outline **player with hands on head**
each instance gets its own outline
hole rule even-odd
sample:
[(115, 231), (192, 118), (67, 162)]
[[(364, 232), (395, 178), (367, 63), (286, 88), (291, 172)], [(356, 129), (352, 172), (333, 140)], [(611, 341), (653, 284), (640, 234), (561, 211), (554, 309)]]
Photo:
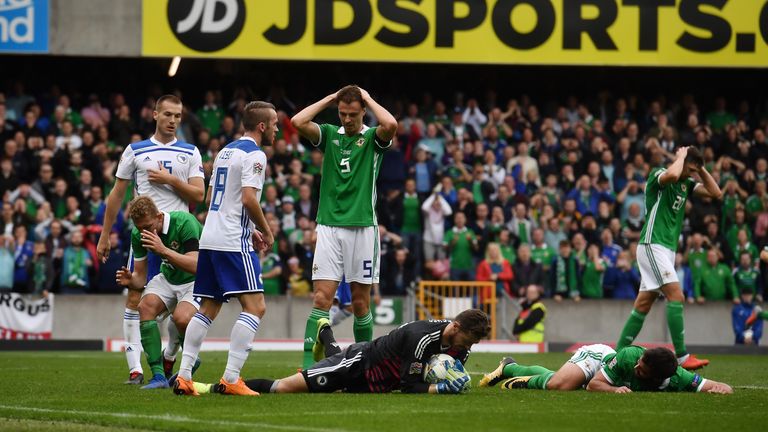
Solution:
[[(354, 318), (353, 330), (356, 342), (369, 341), (373, 338), (373, 319), (369, 309), (371, 286), (379, 282), (379, 258), (380, 242), (375, 209), (376, 203), (376, 183), (384, 153), (390, 147), (397, 128), (397, 122), (391, 114), (374, 100), (366, 90), (354, 85), (349, 85), (305, 108), (292, 118), (291, 122), (301, 135), (324, 154), (317, 219), (317, 243), (312, 268), (313, 290), (313, 307), (305, 326), (303, 367), (307, 368), (314, 362), (313, 349), (316, 343), (318, 320), (327, 319), (339, 281), (345, 276), (351, 287)], [(323, 111), (336, 105), (341, 126), (314, 123), (313, 119)], [(380, 125), (370, 128), (362, 123), (368, 108), (377, 119)]]
[(686, 369), (695, 370), (707, 365), (709, 360), (699, 359), (688, 353), (685, 345), (683, 307), (685, 298), (674, 265), (676, 252), (684, 217), (686, 201), (692, 192), (698, 196), (720, 199), (722, 192), (715, 181), (703, 165), (703, 157), (696, 147), (682, 147), (677, 150), (675, 161), (667, 168), (655, 168), (650, 172), (645, 189), (646, 220), (637, 249), (637, 260), (641, 275), (641, 285), (631, 313), (622, 331), (617, 344), (617, 350), (632, 344), (642, 328), (644, 321), (652, 306), (662, 293), (666, 298), (667, 320), (672, 340), (679, 363)]

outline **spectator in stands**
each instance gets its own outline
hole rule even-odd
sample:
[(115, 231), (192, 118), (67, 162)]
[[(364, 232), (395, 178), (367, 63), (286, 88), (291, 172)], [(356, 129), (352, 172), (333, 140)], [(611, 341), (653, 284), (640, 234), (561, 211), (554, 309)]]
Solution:
[(71, 232), (70, 245), (65, 248), (62, 260), (62, 269), (61, 292), (65, 294), (85, 294), (89, 288), (89, 272), (93, 264), (89, 253), (83, 246), (83, 232), (79, 228)]
[(762, 298), (759, 291), (760, 275), (759, 268), (754, 265), (754, 260), (751, 254), (746, 251), (742, 251), (739, 257), (739, 264), (733, 273), (734, 283), (736, 290), (740, 293), (746, 290), (750, 290), (752, 294), (757, 296), (759, 302)]
[(225, 113), (223, 109), (217, 105), (214, 91), (209, 90), (205, 92), (204, 100), (204, 104), (201, 108), (197, 110), (196, 114), (202, 125), (213, 136), (218, 136)]
[(518, 249), (517, 258), (513, 265), (513, 273), (515, 277), (512, 282), (512, 288), (514, 295), (521, 296), (525, 296), (525, 288), (532, 284), (541, 287), (543, 286), (548, 274), (543, 269), (541, 264), (532, 260), (530, 246), (526, 244), (521, 244)]
[(420, 200), (426, 199), (433, 188), (436, 180), (437, 166), (433, 160), (428, 155), (426, 146), (420, 146), (416, 148), (414, 160), (409, 170), (409, 175), (416, 180), (416, 191)]
[[(533, 224), (531, 220), (529, 219), (526, 205), (522, 203), (518, 203), (515, 207), (514, 215), (507, 224), (507, 227), (513, 235), (517, 238), (519, 243), (523, 243), (527, 244), (531, 243), (531, 239)], [(543, 241), (543, 235), (542, 237), (542, 243)]]
[(309, 297), (311, 294), (311, 285), (304, 272), (297, 257), (291, 257), (288, 261), (288, 270), (289, 274), (288, 281), (288, 291), (291, 296), (296, 297)]
[[(496, 285), (496, 294), (499, 298), (505, 294), (513, 295), (511, 288), (511, 283), (514, 278), (514, 274), (510, 264), (501, 254), (500, 246), (496, 243), (489, 243), (486, 249), (486, 257), (478, 264), (476, 272), (476, 279), (479, 281), (493, 281)], [(486, 293), (486, 297), (490, 296)]]
[(732, 325), (735, 337), (735, 344), (754, 345), (758, 345), (763, 333), (763, 319), (750, 319), (756, 312), (760, 313), (760, 308), (754, 304), (754, 296), (749, 288), (745, 288), (741, 292), (738, 302), (733, 306), (732, 313)]
[(581, 284), (581, 296), (585, 298), (598, 299), (604, 297), (603, 280), (608, 264), (603, 256), (601, 256), (599, 246), (592, 244), (587, 249), (587, 260), (582, 271), (580, 280)]
[(3, 234), (4, 235), (0, 235), (0, 291), (12, 291), (14, 284), (14, 251), (15, 247), (13, 238), (12, 236)]
[(541, 301), (541, 287), (534, 285), (528, 285), (525, 289), (525, 298), (521, 305), (521, 311), (516, 319), (512, 332), (519, 342), (528, 343), (542, 343), (544, 339), (545, 328), (544, 323), (546, 317), (547, 309)]
[(46, 252), (45, 242), (36, 242), (33, 249), (34, 253), (31, 264), (31, 269), (30, 286), (28, 292), (32, 294), (47, 296), (52, 289), (54, 277), (54, 271), (52, 261)]
[(81, 113), (84, 124), (92, 130), (96, 130), (100, 127), (104, 126), (108, 124), (111, 116), (109, 110), (102, 106), (99, 97), (95, 94), (91, 94), (89, 97), (89, 104), (85, 107), (83, 109)]
[(703, 304), (706, 300), (713, 301), (724, 300), (730, 297), (735, 302), (739, 302), (739, 295), (736, 290), (731, 269), (725, 264), (720, 261), (719, 251), (713, 248), (707, 252), (707, 261), (700, 275), (699, 290), (695, 289), (696, 301)]
[(577, 302), (581, 300), (579, 289), (579, 284), (578, 265), (575, 257), (572, 252), (571, 244), (566, 239), (559, 244), (559, 253), (553, 260), (550, 270), (551, 285), (553, 288), (553, 298), (559, 302), (566, 298), (570, 298)]
[(744, 229), (740, 229), (737, 233), (737, 243), (733, 249), (733, 253), (734, 257), (739, 257), (741, 253), (745, 252), (749, 253), (755, 262), (759, 257), (759, 252), (753, 243), (750, 242), (749, 239), (748, 231)]
[(34, 244), (28, 240), (27, 229), (25, 225), (20, 224), (14, 226), (13, 232), (15, 249), (14, 276), (14, 282), (13, 289), (17, 292), (24, 293), (28, 292), (29, 287), (31, 264), (34, 253)]
[(462, 212), (457, 212), (454, 216), (454, 224), (453, 228), (445, 233), (443, 243), (449, 255), (450, 261), (450, 279), (456, 281), (470, 281), (475, 280), (475, 267), (472, 256), (474, 251), (478, 250), (479, 244), (476, 235), (466, 225), (466, 215)]
[(381, 294), (388, 295), (401, 296), (406, 295), (408, 289), (414, 281), (418, 280), (415, 269), (419, 268), (414, 265), (414, 261), (409, 250), (402, 247), (398, 247), (394, 251), (389, 253), (387, 258), (386, 273), (382, 273)]
[(480, 110), (476, 99), (472, 98), (467, 101), (467, 108), (465, 109), (461, 119), (463, 124), (467, 126), (471, 131), (469, 136), (475, 137), (479, 137), (481, 134), (484, 126), (488, 120), (486, 115)]
[[(116, 282), (115, 277), (118, 270), (123, 267), (128, 260), (128, 251), (116, 230), (110, 233), (110, 253), (105, 263), (94, 262), (99, 265), (96, 274), (96, 286), (94, 287), (97, 292), (107, 294), (114, 294), (123, 293), (125, 288)], [(60, 275), (62, 263), (63, 251), (58, 260), (59, 269), (55, 272)]]
[(434, 192), (421, 204), (421, 210), (424, 215), (424, 229), (423, 240), (425, 264), (430, 264), (436, 260), (443, 260), (446, 256), (443, 246), (443, 241), (445, 229), (445, 219), (453, 213), (451, 207), (439, 192)]
[(259, 252), (260, 261), (262, 273), (264, 292), (267, 295), (277, 295), (282, 293), (282, 279), (283, 267), (279, 255), (272, 250)]

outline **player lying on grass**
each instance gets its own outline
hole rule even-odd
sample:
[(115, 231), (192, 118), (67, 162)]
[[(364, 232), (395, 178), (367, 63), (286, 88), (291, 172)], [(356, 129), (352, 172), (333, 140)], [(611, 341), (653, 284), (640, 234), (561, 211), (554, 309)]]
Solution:
[[(354, 393), (386, 393), (397, 390), (407, 393), (455, 394), (469, 390), (470, 378), (461, 365), (468, 358), (470, 347), (488, 335), (490, 328), (488, 316), (481, 310), (471, 309), (461, 312), (453, 321), (443, 320), (428, 320), (406, 323), (386, 335), (369, 342), (356, 343), (343, 350), (338, 347), (328, 319), (319, 319), (318, 340), (322, 341), (326, 358), (299, 373), (278, 380), (266, 379), (253, 379), (245, 381), (248, 387), (256, 392), (283, 393), (328, 393), (339, 391)], [(423, 379), (424, 366), (433, 355), (444, 353), (456, 358), (456, 368), (450, 371), (446, 379), (436, 384), (425, 383)], [(224, 393), (226, 384), (222, 383), (213, 386), (196, 384), (196, 391)]]
[[(199, 242), (202, 227), (194, 216), (185, 211), (160, 212), (151, 197), (141, 196), (132, 201), (130, 208), (130, 216), (134, 223), (131, 235), (134, 264), (133, 272), (124, 266), (115, 273), (117, 283), (131, 290), (142, 292), (138, 307), (140, 319), (141, 342), (153, 375), (152, 380), (141, 389), (165, 388), (169, 387), (167, 379), (169, 374), (164, 369), (160, 334), (156, 318), (171, 312), (175, 323), (182, 335), (190, 320), (198, 310), (200, 303), (193, 298), (193, 291), (197, 262)], [(144, 287), (147, 276), (147, 259), (149, 251), (162, 259), (160, 273), (153, 277)]]
[(626, 347), (616, 352), (607, 345), (597, 344), (582, 347), (556, 372), (541, 366), (526, 366), (518, 364), (511, 358), (504, 358), (497, 369), (485, 375), (479, 383), (479, 387), (492, 386), (506, 379), (501, 385), (505, 389), (573, 390), (585, 387), (590, 391), (624, 393), (635, 391), (684, 391), (729, 394), (733, 392), (729, 385), (712, 380), (708, 380), (679, 366), (674, 353), (666, 348), (657, 348), (647, 349), (637, 346)]

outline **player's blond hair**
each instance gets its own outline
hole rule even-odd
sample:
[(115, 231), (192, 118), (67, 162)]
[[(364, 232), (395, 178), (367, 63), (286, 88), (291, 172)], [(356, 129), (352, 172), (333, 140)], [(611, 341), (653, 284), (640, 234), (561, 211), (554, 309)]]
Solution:
[(158, 215), (159, 211), (152, 199), (148, 196), (140, 196), (131, 201), (129, 214), (131, 219), (135, 221), (143, 219), (147, 217), (154, 217)]

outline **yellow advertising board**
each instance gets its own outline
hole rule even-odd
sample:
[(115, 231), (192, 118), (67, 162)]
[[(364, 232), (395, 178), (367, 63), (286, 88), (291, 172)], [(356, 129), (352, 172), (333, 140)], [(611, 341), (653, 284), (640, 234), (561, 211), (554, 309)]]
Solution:
[(741, 67), (768, 67), (768, 0), (143, 0), (143, 55), (226, 58), (265, 59), (514, 64)]

